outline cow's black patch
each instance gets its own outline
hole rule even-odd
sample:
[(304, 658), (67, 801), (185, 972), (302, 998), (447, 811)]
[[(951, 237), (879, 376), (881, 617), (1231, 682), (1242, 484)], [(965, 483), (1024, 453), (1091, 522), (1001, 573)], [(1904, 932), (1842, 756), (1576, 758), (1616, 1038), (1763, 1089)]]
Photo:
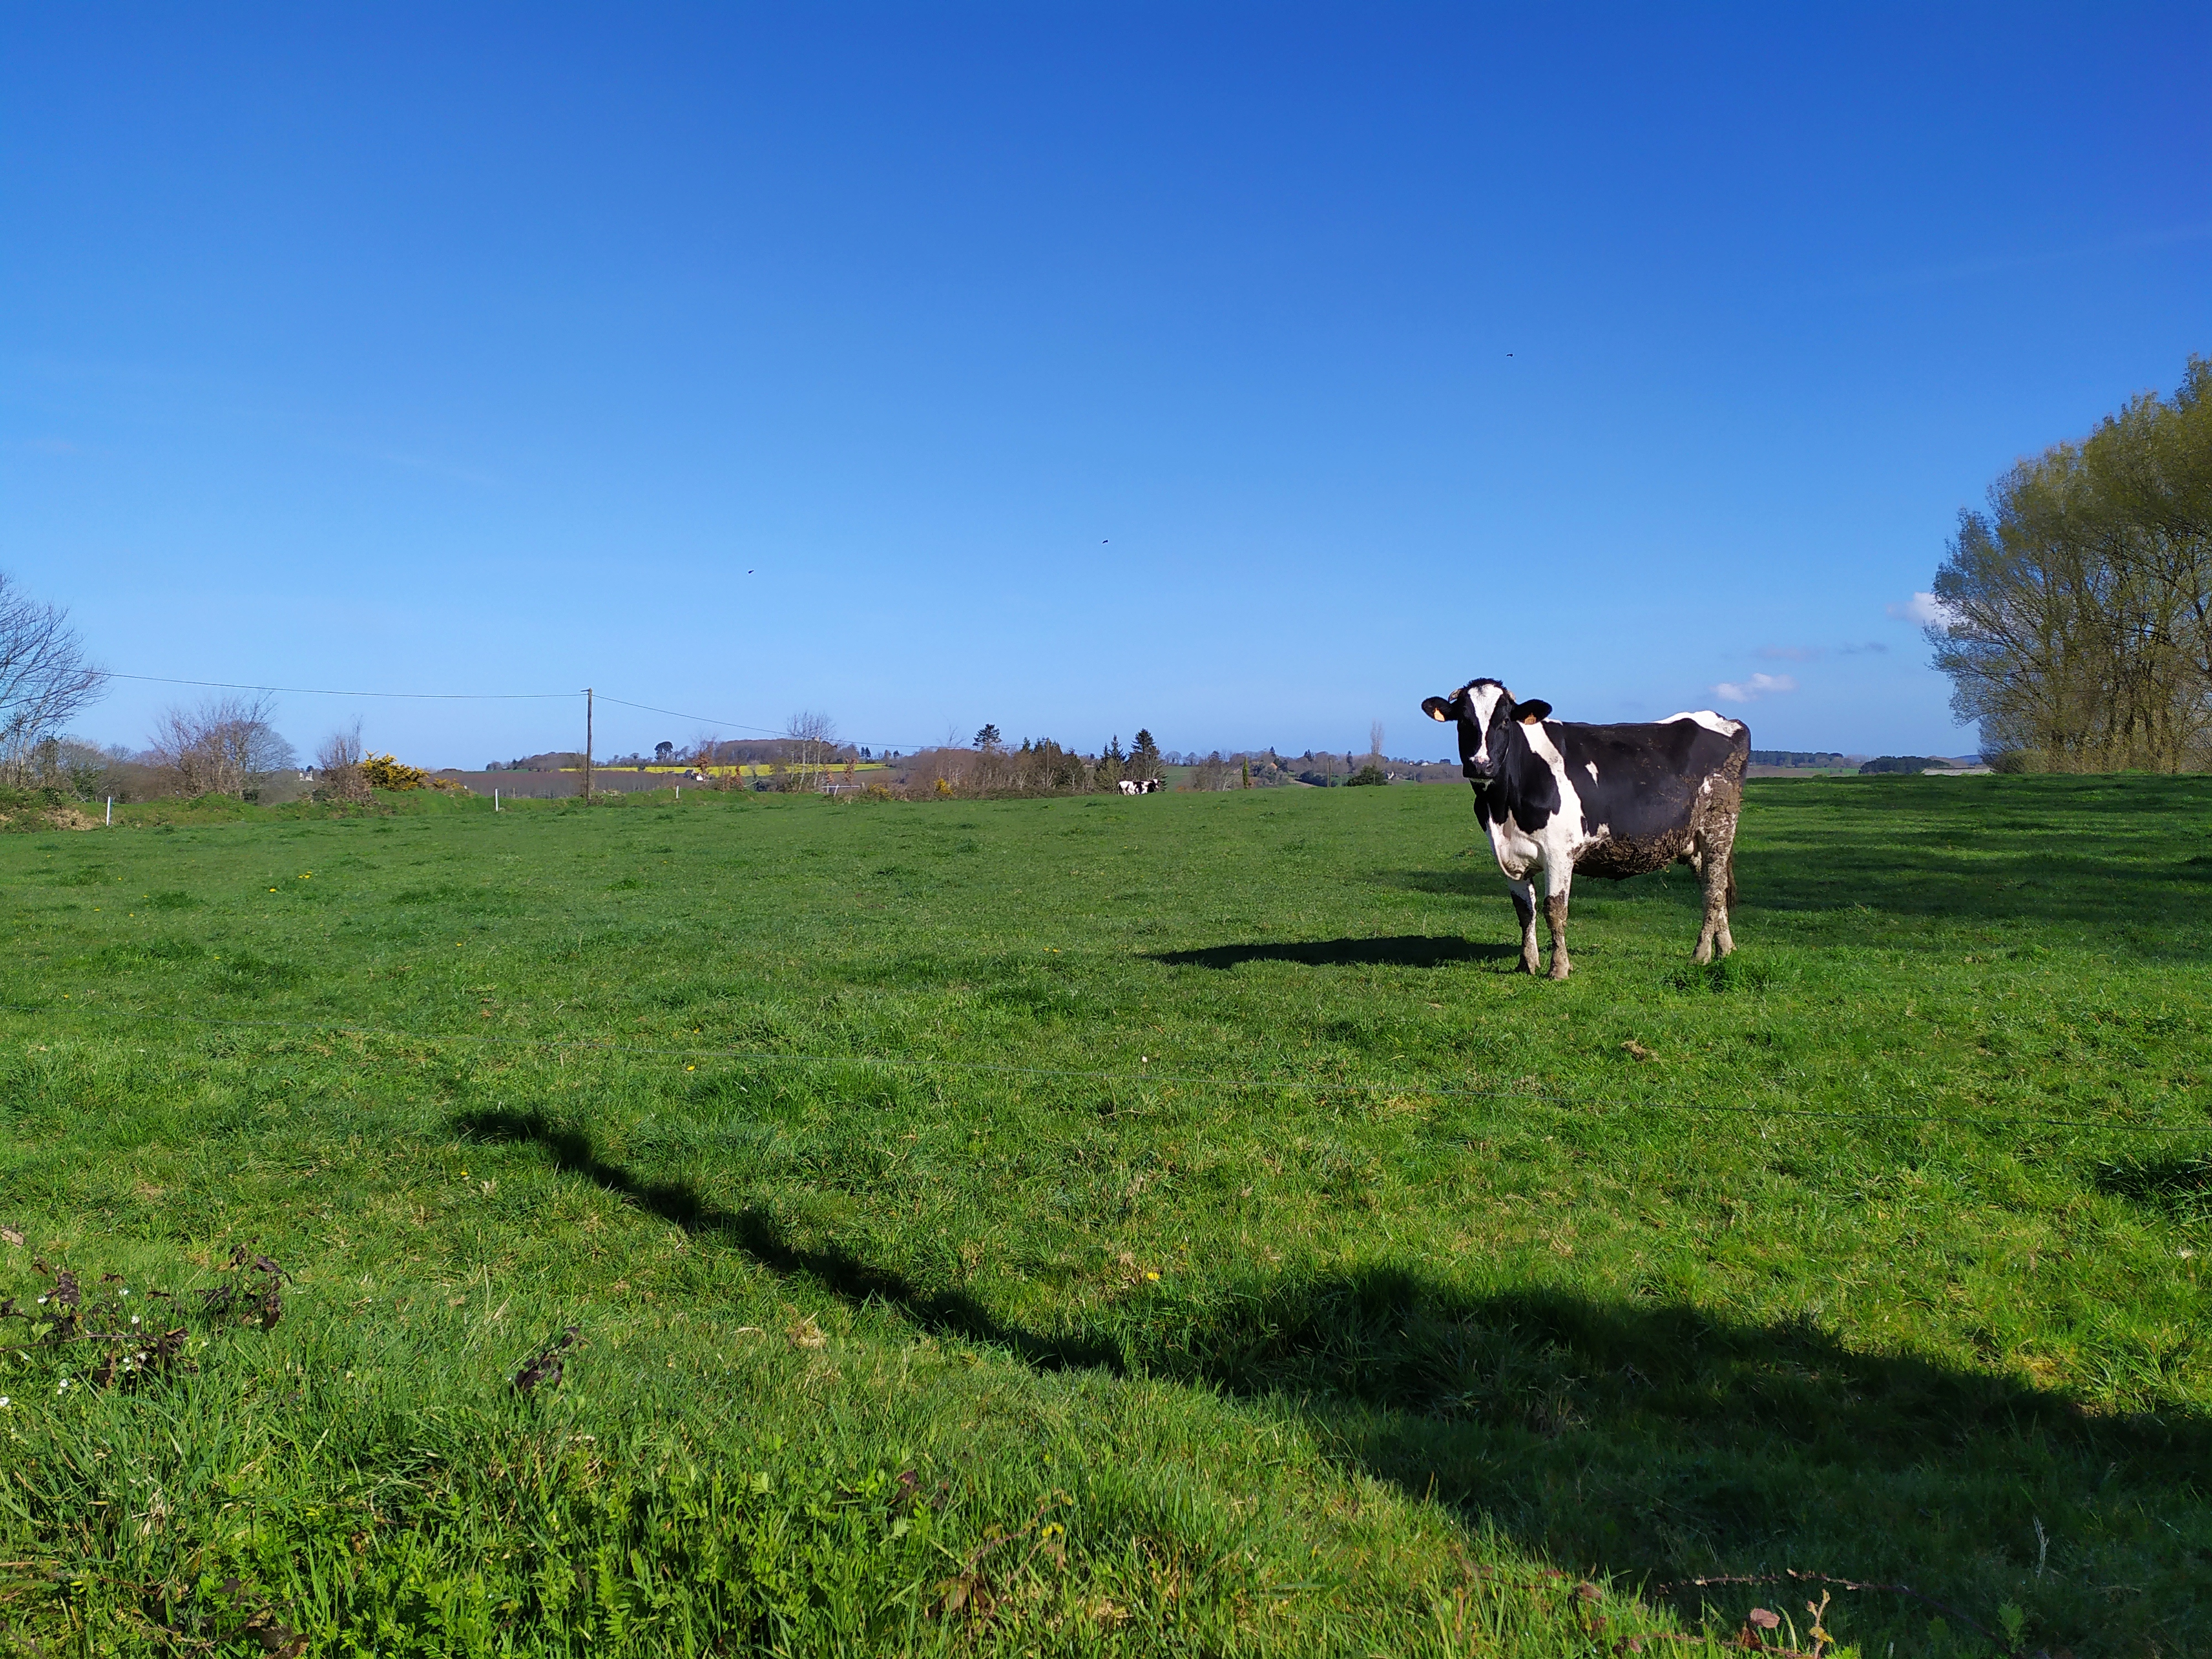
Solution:
[(1614, 726), (1551, 722), (1546, 726), (1583, 801), (1585, 830), (1606, 827), (1608, 837), (1577, 857), (1576, 872), (1617, 879), (1658, 870), (1684, 856), (1692, 841), (1699, 794), (1708, 780), (1728, 772), (1733, 750), (1747, 745), (1747, 735), (1731, 738), (1688, 720)]

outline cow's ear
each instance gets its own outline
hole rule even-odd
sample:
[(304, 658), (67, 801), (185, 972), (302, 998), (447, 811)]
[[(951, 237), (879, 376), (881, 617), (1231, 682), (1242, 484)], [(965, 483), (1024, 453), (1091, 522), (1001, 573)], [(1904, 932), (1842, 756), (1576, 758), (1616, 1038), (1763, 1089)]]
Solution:
[(1516, 703), (1513, 714), (1516, 719), (1525, 724), (1536, 723), (1549, 718), (1553, 712), (1551, 705), (1540, 699)]
[(1432, 696), (1424, 699), (1421, 707), (1430, 718), (1439, 722), (1449, 722), (1452, 718), (1450, 700)]

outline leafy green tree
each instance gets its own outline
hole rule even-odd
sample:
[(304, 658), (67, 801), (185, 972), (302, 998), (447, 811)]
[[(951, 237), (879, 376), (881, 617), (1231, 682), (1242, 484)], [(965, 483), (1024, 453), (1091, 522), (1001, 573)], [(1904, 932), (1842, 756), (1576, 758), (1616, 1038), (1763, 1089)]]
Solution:
[(987, 723), (975, 733), (975, 746), (980, 752), (991, 753), (999, 752), (1003, 747), (1003, 739), (999, 728), (993, 723)]
[(1936, 665), (1952, 679), (1954, 713), (1980, 726), (1983, 751), (1998, 763), (2035, 770), (2198, 769), (2212, 763), (2212, 361), (2192, 357), (2182, 386), (2168, 401), (2146, 393), (2083, 438), (2018, 464), (1992, 484), (1986, 512), (1966, 512), (1933, 586), (1938, 613), (1928, 629)]

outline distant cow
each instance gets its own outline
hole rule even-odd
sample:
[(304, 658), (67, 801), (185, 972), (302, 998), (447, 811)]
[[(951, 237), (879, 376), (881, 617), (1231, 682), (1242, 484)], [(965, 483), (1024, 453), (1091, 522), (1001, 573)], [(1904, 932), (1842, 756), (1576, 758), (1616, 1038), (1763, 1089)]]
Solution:
[(1156, 778), (1125, 779), (1119, 781), (1118, 786), (1120, 793), (1131, 796), (1158, 792), (1162, 787), (1162, 780)]
[(1710, 711), (1683, 712), (1656, 723), (1588, 725), (1551, 720), (1548, 703), (1519, 701), (1498, 680), (1477, 678), (1448, 697), (1426, 697), (1421, 707), (1434, 720), (1457, 722), (1463, 774), (1473, 785), (1476, 813), (1506, 878), (1522, 929), (1522, 965), (1531, 975), (1540, 971), (1533, 872), (1543, 871), (1554, 981), (1571, 972), (1565, 934), (1571, 878), (1577, 872), (1619, 880), (1683, 861), (1700, 872), (1705, 891), (1704, 921), (1693, 958), (1701, 964), (1733, 951), (1728, 913), (1735, 896), (1731, 859), (1750, 741), (1747, 726)]

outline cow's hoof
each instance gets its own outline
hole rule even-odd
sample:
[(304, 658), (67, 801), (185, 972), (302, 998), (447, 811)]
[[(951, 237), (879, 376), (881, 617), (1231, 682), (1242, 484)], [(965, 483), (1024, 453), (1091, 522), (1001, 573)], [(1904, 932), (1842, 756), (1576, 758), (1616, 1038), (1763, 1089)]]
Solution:
[(1548, 974), (1548, 979), (1556, 981), (1563, 981), (1568, 979), (1571, 971), (1571, 964), (1555, 960)]
[(1701, 942), (1693, 952), (1692, 960), (1696, 965), (1707, 965), (1713, 960), (1714, 954), (1712, 946), (1710, 941)]
[(1543, 970), (1540, 958), (1532, 956), (1522, 958), (1522, 966), (1524, 973), (1531, 976), (1540, 976)]

